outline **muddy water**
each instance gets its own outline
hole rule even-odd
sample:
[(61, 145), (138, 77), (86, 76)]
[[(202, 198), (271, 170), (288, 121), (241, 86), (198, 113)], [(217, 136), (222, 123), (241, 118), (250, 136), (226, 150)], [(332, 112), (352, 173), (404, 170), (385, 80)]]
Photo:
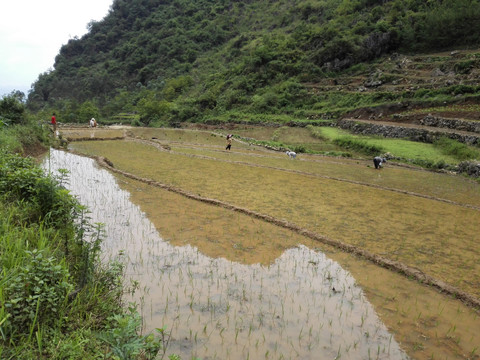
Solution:
[[(370, 187), (345, 181), (338, 181), (282, 169), (247, 165), (233, 161), (239, 156), (245, 157), (246, 153), (227, 152), (232, 161), (222, 161), (181, 155), (174, 151), (163, 151), (144, 143), (104, 141), (75, 143), (75, 148), (108, 157), (117, 168), (138, 176), (174, 186), (200, 196), (226, 201), (230, 204), (279, 219), (287, 219), (301, 227), (323, 235), (402, 262), (475, 296), (480, 296), (479, 276), (480, 272), (480, 258), (479, 210), (416, 196), (407, 196), (403, 193)], [(462, 181), (451, 183), (452, 177), (435, 176), (431, 182), (434, 187), (439, 186), (439, 193), (453, 193), (457, 187), (459, 193), (464, 191), (476, 204), (480, 199), (479, 184), (467, 188)], [(375, 172), (367, 167), (350, 165), (359, 173), (369, 174), (371, 182), (390, 173), (390, 168)], [(401, 174), (397, 173), (400, 179), (417, 178), (417, 173), (408, 170)], [(283, 163), (304, 165), (308, 161), (290, 161), (284, 158)], [(309, 162), (312, 173), (319, 162)], [(256, 165), (257, 157), (250, 156), (250, 161)], [(443, 183), (444, 179), (448, 184), (446, 189)]]
[[(318, 250), (301, 245), (284, 250), (276, 258), (258, 262), (240, 261), (253, 251), (236, 239), (231, 239), (228, 230), (217, 238), (206, 239), (214, 244), (228, 237), (235, 260), (207, 256), (184, 239), (165, 239), (141, 209), (130, 201), (130, 193), (120, 187), (121, 182), (106, 171), (96, 167), (93, 160), (62, 152), (52, 150), (50, 157), (44, 163), (44, 167), (54, 172), (61, 167), (70, 171), (69, 189), (91, 210), (92, 221), (105, 223), (106, 237), (102, 247), (106, 258), (122, 256), (126, 259), (126, 280), (137, 283), (139, 287), (133, 299), (139, 303), (144, 317), (146, 330), (164, 326), (172, 333), (168, 353), (178, 353), (186, 360), (193, 356), (205, 359), (309, 359), (330, 358), (357, 359), (377, 358), (382, 359), (402, 359), (407, 357), (378, 316), (351, 274)], [(271, 236), (279, 236), (270, 229), (264, 229), (260, 235), (264, 242), (274, 242)], [(251, 220), (247, 218), (236, 218), (240, 228)], [(157, 203), (157, 208), (169, 204)]]

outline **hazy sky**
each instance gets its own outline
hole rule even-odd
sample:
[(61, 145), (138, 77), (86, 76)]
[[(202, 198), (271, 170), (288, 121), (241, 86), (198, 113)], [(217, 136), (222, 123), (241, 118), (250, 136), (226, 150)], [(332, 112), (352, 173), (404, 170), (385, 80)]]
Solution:
[(69, 39), (76, 36), (80, 37), (87, 32), (87, 25), (91, 20), (100, 21), (107, 13), (114, 0), (0, 0), (0, 97), (14, 90), (20, 90), (27, 96), (32, 84), (37, 79), (38, 75), (53, 68), (55, 57), (59, 52), (61, 46), (67, 43)]

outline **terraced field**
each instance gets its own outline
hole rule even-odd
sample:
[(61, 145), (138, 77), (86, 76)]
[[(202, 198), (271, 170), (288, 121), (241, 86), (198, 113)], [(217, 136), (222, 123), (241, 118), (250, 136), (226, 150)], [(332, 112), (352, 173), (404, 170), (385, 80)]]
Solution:
[[(366, 124), (376, 124), (388, 127), (402, 127), (419, 129), (436, 136), (458, 134), (478, 140), (480, 133), (478, 97), (468, 95), (477, 85), (480, 72), (480, 53), (476, 50), (462, 50), (441, 53), (410, 56), (395, 54), (377, 64), (370, 64), (371, 70), (368, 74), (354, 76), (346, 74), (335, 80), (336, 84), (311, 84), (312, 91), (329, 94), (333, 93), (346, 94), (377, 94), (378, 99), (387, 98), (379, 101), (383, 105), (367, 107), (362, 106), (341, 116), (342, 120)], [(441, 122), (424, 121), (428, 118), (442, 118)]]
[[(480, 245), (478, 227), (480, 216), (480, 184), (463, 177), (429, 172), (420, 169), (387, 163), (385, 169), (375, 170), (370, 159), (349, 159), (300, 154), (293, 161), (284, 154), (236, 140), (231, 150), (226, 152), (224, 134), (212, 131), (128, 128), (114, 130), (116, 137), (119, 130), (126, 140), (109, 140), (108, 131), (65, 129), (62, 134), (69, 139), (106, 139), (102, 141), (71, 142), (71, 148), (86, 155), (109, 159), (101, 163), (117, 175), (164, 237), (177, 246), (188, 244), (207, 256), (247, 264), (271, 265), (288, 249), (300, 244), (320, 249), (350, 271), (364, 291), (380, 317), (412, 358), (477, 358), (480, 326), (478, 311), (480, 292)], [(273, 231), (264, 229), (264, 222), (288, 232), (272, 236)], [(242, 136), (262, 138), (261, 130), (244, 130)], [(251, 223), (239, 218), (235, 213), (251, 218)], [(176, 195), (166, 201), (164, 191)], [(210, 213), (210, 207), (219, 208), (219, 213)]]

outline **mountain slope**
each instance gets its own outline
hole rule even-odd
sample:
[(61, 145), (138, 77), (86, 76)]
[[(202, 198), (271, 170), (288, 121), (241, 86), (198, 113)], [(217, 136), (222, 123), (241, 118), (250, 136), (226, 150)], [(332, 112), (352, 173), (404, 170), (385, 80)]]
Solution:
[(115, 0), (108, 15), (101, 21), (90, 23), (90, 32), (80, 39), (72, 39), (60, 49), (52, 72), (41, 74), (29, 94), (28, 105), (33, 110), (49, 107), (61, 112), (66, 120), (76, 120), (87, 102), (107, 117), (120, 112), (138, 112), (143, 122), (183, 120), (201, 120), (212, 116), (234, 119), (242, 114), (286, 114), (302, 117), (307, 110), (324, 114), (330, 110), (321, 106), (318, 96), (313, 96), (308, 84), (334, 79), (346, 72), (352, 73), (366, 71), (365, 64), (395, 51), (408, 52), (429, 51), (457, 46), (478, 46), (480, 42), (480, 2), (476, 0), (435, 0), (426, 2), (417, 0), (283, 0), (271, 1), (195, 0)]

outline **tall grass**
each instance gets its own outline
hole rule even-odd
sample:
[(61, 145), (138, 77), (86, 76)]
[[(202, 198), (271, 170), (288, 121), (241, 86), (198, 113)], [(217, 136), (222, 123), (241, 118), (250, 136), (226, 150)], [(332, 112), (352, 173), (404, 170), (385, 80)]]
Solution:
[(461, 161), (463, 160), (480, 159), (480, 149), (472, 147), (449, 138), (446, 137), (442, 137), (434, 142), (434, 146), (440, 150), (443, 154), (455, 157), (456, 159)]
[(385, 152), (385, 148), (368, 142), (369, 141), (347, 136), (343, 136), (332, 141), (339, 146), (346, 149), (351, 150), (368, 155), (375, 155), (380, 153)]
[[(123, 335), (133, 327), (121, 328), (115, 315), (134, 320), (134, 316), (123, 309), (122, 296), (124, 289), (122, 278), (123, 267), (119, 264), (101, 264), (98, 255), (101, 232), (91, 226), (85, 216), (86, 210), (62, 185), (63, 175), (57, 178), (45, 175), (32, 159), (11, 153), (15, 148), (1, 147), (0, 153), (0, 359), (64, 359), (97, 358), (101, 354), (111, 350), (112, 346), (104, 341), (105, 337), (95, 335), (113, 332), (116, 345), (134, 348), (136, 356), (118, 357), (122, 359), (152, 359), (161, 347), (161, 338), (139, 336), (137, 330), (126, 339)], [(28, 128), (20, 131), (28, 136)], [(14, 142), (16, 135), (7, 135)]]
[(21, 153), (26, 149), (38, 146), (44, 146), (41, 144), (48, 144), (54, 140), (49, 137), (50, 129), (46, 124), (32, 122), (27, 125), (5, 125), (0, 122), (0, 144), (1, 148), (12, 152)]

